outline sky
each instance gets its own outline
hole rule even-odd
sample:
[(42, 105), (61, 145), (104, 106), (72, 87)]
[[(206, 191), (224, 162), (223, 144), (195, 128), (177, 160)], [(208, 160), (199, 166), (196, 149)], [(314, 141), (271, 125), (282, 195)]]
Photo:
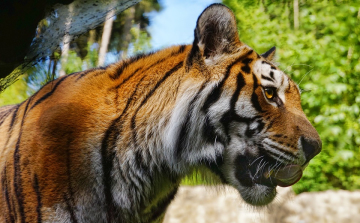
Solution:
[(194, 31), (196, 24), (197, 18), (206, 7), (211, 4), (217, 2), (221, 2), (218, 0), (160, 0), (163, 10), (158, 13), (156, 12), (149, 13), (150, 23), (149, 31), (152, 37), (151, 42), (153, 50), (157, 50), (171, 45), (188, 44), (192, 43), (194, 36)]

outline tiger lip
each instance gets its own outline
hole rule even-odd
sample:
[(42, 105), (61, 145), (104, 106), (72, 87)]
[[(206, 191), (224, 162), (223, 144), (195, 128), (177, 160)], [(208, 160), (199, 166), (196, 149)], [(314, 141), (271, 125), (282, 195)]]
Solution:
[(272, 170), (264, 172), (263, 177), (268, 178), (272, 181), (276, 182), (277, 185), (283, 187), (287, 187), (292, 185), (299, 181), (301, 179), (303, 171), (301, 166), (299, 165), (289, 165), (277, 170)]
[(267, 157), (260, 159), (256, 161), (251, 161), (246, 158), (246, 156), (240, 156), (236, 159), (237, 167), (239, 170), (236, 174), (237, 179), (245, 186), (250, 187), (254, 186), (256, 184), (264, 185), (270, 187), (274, 187), (278, 186), (283, 187), (287, 187), (293, 185), (301, 179), (303, 171), (303, 166), (293, 164), (282, 166), (279, 168), (273, 168), (271, 167), (274, 162), (273, 160)]

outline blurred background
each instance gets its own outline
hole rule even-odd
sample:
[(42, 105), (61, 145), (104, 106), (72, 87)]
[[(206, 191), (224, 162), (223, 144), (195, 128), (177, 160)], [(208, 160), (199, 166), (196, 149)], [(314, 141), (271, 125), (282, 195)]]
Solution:
[[(193, 40), (193, 32), (197, 18), (206, 6), (215, 2), (222, 2), (234, 11), (238, 25), (240, 39), (259, 53), (265, 52), (273, 46), (277, 46), (277, 60), (279, 67), (287, 73), (302, 89), (302, 106), (307, 116), (320, 134), (323, 144), (323, 151), (311, 161), (302, 178), (292, 189), (297, 194), (333, 190), (343, 190), (352, 191), (360, 189), (360, 42), (360, 0), (349, 1), (341, 0), (279, 0), (275, 1), (265, 0), (225, 0), (221, 1), (205, 0), (144, 0), (134, 6), (115, 16), (96, 28), (63, 45), (49, 57), (30, 69), (0, 95), (0, 106), (22, 102), (47, 82), (61, 76), (98, 66), (103, 66), (140, 53), (153, 51), (177, 44), (190, 44)], [(38, 35), (47, 25), (45, 19), (38, 24)], [(202, 184), (200, 180), (195, 182), (189, 178), (184, 181), (184, 185)], [(341, 222), (339, 221), (312, 221), (316, 222)], [(353, 218), (356, 222), (360, 222), (360, 218)], [(310, 222), (299, 220), (288, 222)]]

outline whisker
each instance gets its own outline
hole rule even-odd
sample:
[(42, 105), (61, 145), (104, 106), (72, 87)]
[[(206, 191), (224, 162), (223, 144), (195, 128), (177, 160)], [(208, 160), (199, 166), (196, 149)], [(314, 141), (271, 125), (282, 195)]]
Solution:
[[(311, 69), (304, 75), (303, 76), (298, 85), (299, 87), (300, 85), (301, 83), (304, 79), (313, 69)], [(300, 89), (301, 88), (299, 88), (299, 89)]]
[(260, 162), (257, 170), (255, 174), (254, 173), (254, 178), (260, 171), (261, 173), (261, 169), (265, 167), (267, 163), (266, 160), (261, 166), (261, 162)]
[(264, 157), (264, 155), (263, 155), (261, 156), (260, 156), (253, 161), (252, 162), (249, 166), (252, 166), (254, 163), (255, 162), (259, 159)]
[(293, 64), (296, 62), (292, 63), (291, 65), (287, 66), (285, 70), (284, 71), (284, 72), (288, 70), (288, 68), (291, 68), (293, 66), (298, 66), (298, 65), (311, 67), (312, 69), (313, 66), (306, 64)]
[(254, 173), (253, 178), (255, 178), (257, 174), (258, 173), (260, 168), (259, 167), (264, 160), (265, 159), (262, 159), (257, 166), (255, 174)]

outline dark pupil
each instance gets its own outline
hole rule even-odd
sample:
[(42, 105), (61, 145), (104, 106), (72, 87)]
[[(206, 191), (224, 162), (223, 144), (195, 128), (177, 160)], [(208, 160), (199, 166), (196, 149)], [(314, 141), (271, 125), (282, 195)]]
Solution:
[(266, 89), (266, 91), (269, 97), (272, 97), (273, 95), (273, 90), (271, 89)]

